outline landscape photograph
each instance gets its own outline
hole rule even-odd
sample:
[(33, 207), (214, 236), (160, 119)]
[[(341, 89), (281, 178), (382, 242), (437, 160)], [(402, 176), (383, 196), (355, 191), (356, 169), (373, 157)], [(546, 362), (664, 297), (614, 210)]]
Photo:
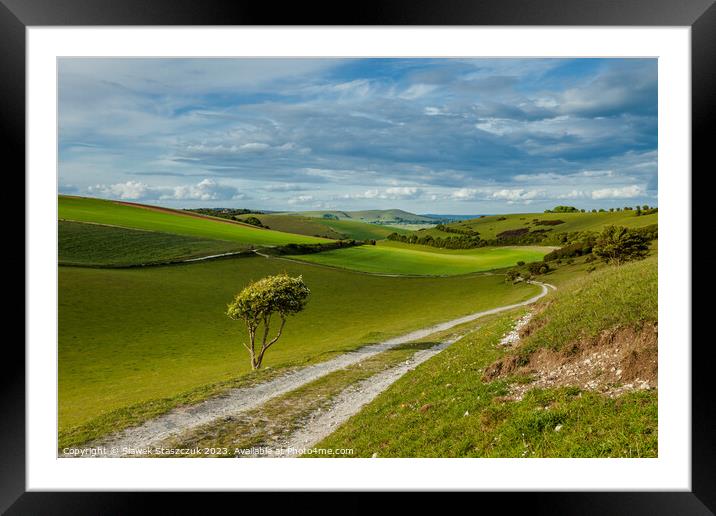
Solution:
[(58, 97), (57, 259), (58, 337), (57, 457), (62, 458), (658, 458), (658, 59), (629, 58), (70, 58), (57, 59)]

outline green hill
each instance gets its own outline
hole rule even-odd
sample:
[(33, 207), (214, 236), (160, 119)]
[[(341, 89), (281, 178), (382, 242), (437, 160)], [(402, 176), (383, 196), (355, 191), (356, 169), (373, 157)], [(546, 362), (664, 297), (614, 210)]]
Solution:
[(397, 209), (389, 209), (387, 210), (338, 211), (334, 210), (322, 211), (308, 211), (300, 212), (297, 214), (318, 218), (332, 218), (335, 220), (350, 220), (366, 222), (377, 224), (418, 224), (423, 223), (428, 224), (440, 222), (430, 217), (423, 216)]
[(534, 246), (498, 247), (487, 247), (465, 250), (450, 250), (418, 245), (413, 245), (384, 241), (375, 246), (367, 245), (296, 256), (291, 258), (318, 264), (366, 272), (402, 275), (418, 275), (437, 276), (466, 274), (513, 266), (519, 261), (529, 262), (542, 260), (543, 256), (552, 250), (551, 248)]
[(332, 219), (293, 214), (249, 214), (238, 217), (243, 220), (249, 217), (254, 217), (260, 220), (262, 224), (274, 230), (290, 233), (334, 239), (348, 239), (365, 240), (372, 239), (379, 240), (394, 232), (405, 234), (410, 231), (400, 228), (391, 226), (374, 224), (350, 219)]
[[(477, 231), (481, 239), (493, 239), (502, 232), (522, 229), (537, 230), (548, 230), (552, 233), (583, 231), (599, 231), (608, 225), (618, 225), (632, 228), (646, 226), (658, 223), (658, 213), (648, 215), (636, 216), (636, 211), (619, 211), (621, 212), (581, 213), (534, 213), (499, 215), (495, 215), (448, 224), (445, 226), (449, 229)], [(420, 236), (429, 234), (435, 237), (448, 237), (454, 235), (434, 228), (420, 231)]]
[[(276, 368), (325, 360), (338, 353), (477, 311), (524, 300), (536, 294), (538, 288), (532, 285), (508, 286), (501, 275), (452, 278), (403, 278), (381, 277), (255, 256), (170, 266), (123, 269), (95, 269), (79, 267), (59, 267), (59, 335), (59, 424), (63, 440), (98, 429), (89, 421), (115, 410), (124, 411), (105, 421), (104, 431), (111, 431), (128, 418), (136, 421), (139, 411), (124, 409), (137, 403), (156, 401), (145, 415), (181, 402), (183, 392), (243, 377), (252, 371), (241, 341), (247, 337), (245, 327), (225, 316), (226, 303), (251, 281), (282, 272), (302, 276), (312, 292), (306, 311), (290, 319), (280, 342), (268, 353), (265, 366)], [(78, 434), (69, 430), (81, 424), (91, 424)], [(202, 391), (207, 396), (215, 391), (209, 388)]]
[(58, 259), (60, 265), (119, 267), (175, 262), (230, 253), (248, 252), (248, 246), (237, 242), (190, 237), (175, 234), (125, 228), (95, 224), (66, 221), (59, 221), (58, 226)]
[(644, 389), (644, 379), (656, 380), (657, 262), (655, 257), (617, 267), (610, 266), (572, 280), (541, 302), (532, 321), (522, 331), (522, 341), (516, 348), (498, 344), (525, 310), (463, 327), (465, 337), (401, 378), (315, 447), (353, 449), (356, 457), (656, 457), (658, 453), (658, 395), (655, 383)]
[(189, 212), (144, 205), (124, 203), (100, 199), (64, 196), (58, 196), (58, 219), (63, 220), (88, 222), (195, 237), (231, 241), (246, 244), (272, 246), (290, 243), (316, 243), (325, 242), (325, 239), (308, 236), (298, 235), (263, 229), (237, 222), (194, 214)]

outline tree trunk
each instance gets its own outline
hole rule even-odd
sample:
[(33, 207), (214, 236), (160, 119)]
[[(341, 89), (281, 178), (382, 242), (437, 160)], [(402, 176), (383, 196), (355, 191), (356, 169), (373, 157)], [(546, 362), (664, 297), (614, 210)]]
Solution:
[(260, 366), (260, 360), (257, 364), (255, 352), (255, 328), (248, 327), (250, 346), (245, 346), (249, 352), (250, 356), (250, 361), (252, 370), (257, 370)]
[(282, 313), (281, 318), (281, 323), (276, 336), (268, 342), (267, 341), (269, 333), (270, 315), (268, 318), (264, 318), (264, 325), (265, 325), (263, 337), (261, 350), (256, 358), (256, 362), (257, 364), (255, 368), (256, 369), (260, 368), (265, 353), (269, 348), (270, 346), (277, 342), (281, 335), (286, 322), (286, 318)]

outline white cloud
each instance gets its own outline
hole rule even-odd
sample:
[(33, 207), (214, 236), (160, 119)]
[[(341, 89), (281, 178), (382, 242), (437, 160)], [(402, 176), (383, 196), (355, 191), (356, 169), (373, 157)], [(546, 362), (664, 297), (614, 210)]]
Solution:
[(260, 151), (268, 149), (270, 147), (269, 145), (265, 143), (261, 143), (251, 142), (252, 143), (247, 143), (242, 145), (239, 147), (241, 150), (252, 151)]
[(98, 184), (87, 188), (88, 193), (117, 199), (128, 200), (140, 200), (152, 198), (152, 191), (157, 189), (140, 182), (130, 180), (124, 183), (119, 183), (110, 185)]
[(473, 200), (478, 196), (479, 190), (468, 188), (461, 188), (454, 191), (450, 194), (450, 197), (455, 200), (467, 201), (468, 200)]
[(315, 189), (315, 187), (310, 187), (303, 185), (292, 183), (280, 183), (276, 184), (271, 184), (261, 185), (260, 188), (262, 190), (272, 192), (292, 192), (303, 191), (311, 189)]
[(492, 192), (491, 198), (511, 202), (529, 201), (537, 199), (544, 199), (546, 196), (546, 192), (540, 190), (510, 189), (503, 189)]
[(422, 195), (423, 191), (422, 189), (415, 187), (392, 187), (385, 190), (385, 194), (386, 198), (391, 199), (415, 199)]
[(294, 205), (295, 204), (304, 204), (310, 202), (314, 200), (314, 196), (310, 195), (300, 195), (293, 198), (287, 199), (287, 203)]
[(412, 85), (400, 94), (399, 97), (405, 99), (409, 100), (413, 100), (423, 96), (435, 90), (437, 86), (427, 84), (420, 83)]
[(559, 199), (582, 199), (590, 196), (587, 192), (580, 190), (572, 190), (566, 193), (557, 195), (556, 198)]
[(237, 189), (231, 186), (219, 184), (214, 179), (205, 179), (195, 185), (185, 185), (174, 187), (172, 193), (163, 195), (160, 199), (185, 200), (199, 200), (203, 201), (218, 200), (243, 199), (247, 197), (243, 194), (240, 194)]
[(377, 189), (372, 189), (357, 193), (349, 194), (344, 194), (342, 197), (346, 199), (373, 199), (396, 200), (413, 200), (422, 196), (424, 192), (423, 189), (416, 187), (389, 187), (382, 191)]
[(241, 193), (234, 187), (218, 183), (212, 179), (205, 179), (194, 185), (183, 185), (171, 187), (151, 186), (141, 182), (131, 180), (126, 182), (107, 185), (103, 184), (98, 184), (87, 188), (87, 193), (110, 198), (125, 200), (188, 200), (201, 201), (234, 200), (247, 199), (246, 195)]
[(500, 136), (514, 132), (518, 126), (526, 126), (526, 123), (519, 123), (513, 120), (497, 118), (487, 118), (489, 119), (484, 119), (474, 125), (475, 127), (481, 130)]
[(577, 175), (581, 175), (585, 177), (613, 177), (615, 173), (611, 170), (585, 170)]
[(438, 107), (429, 106), (424, 108), (424, 113), (429, 116), (436, 116), (445, 114), (443, 110), (442, 109)]
[(645, 194), (645, 190), (642, 186), (636, 185), (631, 185), (619, 188), (606, 188), (592, 191), (591, 195), (592, 199), (607, 199), (630, 198), (634, 198), (642, 196)]

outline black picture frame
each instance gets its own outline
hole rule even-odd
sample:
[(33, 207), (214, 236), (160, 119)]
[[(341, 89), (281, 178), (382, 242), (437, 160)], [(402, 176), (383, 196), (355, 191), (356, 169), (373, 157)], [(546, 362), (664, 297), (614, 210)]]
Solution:
[[(713, 0), (521, 0), (364, 1), (359, 4), (284, 3), (279, 6), (268, 3), (171, 0), (0, 0), (0, 123), (6, 166), (25, 169), (25, 30), (28, 26), (144, 25), (462, 25), (690, 26), (692, 30), (692, 171), (704, 169), (713, 162), (711, 136), (716, 118), (716, 7)], [(711, 338), (698, 343), (694, 338), (692, 356), (692, 492), (481, 493), (481, 503), (493, 501), (530, 514), (712, 514), (716, 507), (716, 424), (714, 414), (712, 372), (708, 357)], [(0, 510), (12, 514), (133, 514), (150, 502), (160, 502), (164, 513), (194, 512), (194, 503), (206, 503), (190, 493), (131, 493), (25, 492), (25, 354), (18, 341), (6, 337), (3, 356), (4, 367), (1, 374), (0, 421)], [(350, 502), (355, 493), (342, 496), (343, 511), (361, 509), (361, 504)], [(212, 505), (225, 502), (242, 494), (212, 493)], [(295, 494), (288, 495), (292, 504), (300, 504), (304, 498)], [(413, 496), (411, 500), (420, 504), (423, 496)], [(286, 499), (273, 494), (272, 503)], [(205, 504), (199, 514), (208, 512)]]

